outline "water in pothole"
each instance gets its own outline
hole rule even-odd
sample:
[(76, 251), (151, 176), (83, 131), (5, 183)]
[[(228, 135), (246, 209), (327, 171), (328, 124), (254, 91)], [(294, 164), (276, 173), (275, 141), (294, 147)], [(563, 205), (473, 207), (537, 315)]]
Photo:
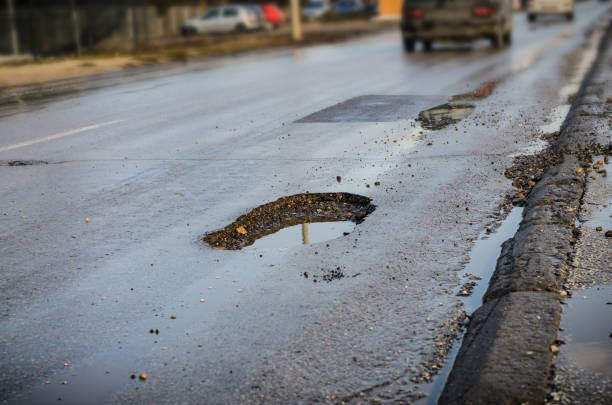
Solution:
[(434, 130), (438, 130), (459, 122), (471, 115), (475, 108), (473, 105), (465, 104), (443, 104), (418, 113), (418, 120), (423, 128)]
[(600, 373), (612, 378), (612, 285), (595, 287), (580, 291), (574, 291), (573, 298), (565, 300), (561, 322), (562, 333), (558, 337), (566, 343), (560, 348), (568, 358), (580, 368), (593, 372)]
[(356, 223), (351, 221), (335, 221), (333, 222), (319, 222), (299, 224), (282, 229), (274, 233), (257, 240), (252, 246), (254, 248), (284, 248), (302, 244), (310, 244), (317, 243), (337, 238), (349, 234), (354, 230)]
[[(489, 281), (495, 269), (497, 260), (501, 253), (502, 244), (516, 233), (522, 219), (523, 207), (514, 207), (497, 229), (491, 233), (483, 232), (473, 247), (470, 253), (470, 260), (462, 271), (463, 275), (463, 284), (456, 295), (464, 297), (464, 310), (469, 314), (481, 306), (483, 297), (488, 287)], [(463, 333), (460, 333), (448, 355), (445, 364), (433, 381), (420, 387), (420, 391), (428, 395), (414, 403), (420, 405), (436, 405), (444, 387), (462, 343)]]

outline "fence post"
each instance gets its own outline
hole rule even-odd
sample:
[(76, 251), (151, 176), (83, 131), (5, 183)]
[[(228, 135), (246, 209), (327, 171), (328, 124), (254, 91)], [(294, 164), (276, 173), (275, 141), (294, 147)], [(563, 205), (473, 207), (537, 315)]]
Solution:
[(19, 42), (18, 35), (15, 22), (15, 12), (14, 7), (13, 0), (7, 0), (7, 5), (9, 22), (9, 26), (11, 42), (11, 47), (12, 53), (16, 55), (19, 54)]
[(302, 33), (300, 17), (301, 17), (299, 0), (290, 0), (291, 15), (292, 37), (293, 41), (302, 41)]

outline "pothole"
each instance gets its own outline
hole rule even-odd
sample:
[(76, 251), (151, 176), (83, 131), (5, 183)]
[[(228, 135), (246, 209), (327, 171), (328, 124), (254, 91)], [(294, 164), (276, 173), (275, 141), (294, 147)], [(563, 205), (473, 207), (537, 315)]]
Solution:
[(568, 305), (564, 307), (561, 322), (561, 331), (560, 337), (564, 343), (561, 348), (570, 360), (582, 369), (612, 377), (612, 335), (612, 286), (600, 286), (581, 291), (575, 291), (573, 297), (565, 301)]
[(47, 161), (35, 160), (0, 160), (0, 166), (20, 166), (41, 165), (45, 165), (49, 163)]
[(203, 235), (202, 240), (214, 248), (224, 250), (238, 250), (256, 243), (258, 247), (284, 247), (304, 243), (314, 243), (335, 238), (351, 232), (356, 224), (361, 223), (367, 215), (374, 211), (376, 207), (371, 203), (371, 199), (367, 197), (348, 193), (314, 193), (312, 194), (299, 194), (280, 198), (273, 202), (262, 205), (239, 217), (232, 223), (222, 229)]
[(477, 101), (486, 98), (491, 95), (494, 89), (498, 82), (489, 82), (491, 83), (486, 83), (482, 85), (477, 89), (471, 92), (460, 94), (454, 95), (450, 101)]
[(421, 124), (423, 128), (434, 130), (438, 130), (459, 122), (471, 115), (475, 108), (474, 105), (468, 104), (443, 104), (420, 112), (417, 119)]

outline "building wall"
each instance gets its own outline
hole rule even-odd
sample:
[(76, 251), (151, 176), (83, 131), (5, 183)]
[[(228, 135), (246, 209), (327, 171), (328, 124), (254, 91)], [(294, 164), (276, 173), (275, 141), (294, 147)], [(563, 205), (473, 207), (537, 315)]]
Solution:
[(402, 0), (379, 0), (379, 14), (381, 18), (398, 18), (401, 16)]

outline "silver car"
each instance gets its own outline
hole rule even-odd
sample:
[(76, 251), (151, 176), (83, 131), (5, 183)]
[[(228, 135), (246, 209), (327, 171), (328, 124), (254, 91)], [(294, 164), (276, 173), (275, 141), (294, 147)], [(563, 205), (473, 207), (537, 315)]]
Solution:
[(493, 46), (500, 47), (511, 44), (512, 34), (512, 0), (404, 0), (402, 13), (401, 28), (405, 51), (414, 51), (417, 41), (423, 42), (425, 51), (431, 50), (433, 41), (465, 41), (483, 37), (490, 39)]
[(201, 33), (216, 33), (245, 32), (255, 30), (261, 28), (259, 19), (255, 11), (250, 8), (243, 6), (225, 6), (221, 7), (216, 7), (211, 9), (199, 18), (189, 20), (184, 22), (181, 28), (181, 33), (186, 36)]

